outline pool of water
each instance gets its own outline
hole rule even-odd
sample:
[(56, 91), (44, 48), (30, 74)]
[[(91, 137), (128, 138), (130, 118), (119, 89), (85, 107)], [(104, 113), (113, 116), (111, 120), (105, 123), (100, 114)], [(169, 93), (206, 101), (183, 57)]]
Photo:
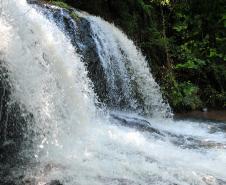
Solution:
[(202, 120), (206, 121), (204, 120), (210, 121), (210, 120), (214, 121), (218, 121), (225, 122), (226, 124), (226, 110), (212, 110), (204, 112), (202, 111), (195, 111), (184, 113), (176, 113), (175, 116), (176, 119), (191, 119), (198, 120)]

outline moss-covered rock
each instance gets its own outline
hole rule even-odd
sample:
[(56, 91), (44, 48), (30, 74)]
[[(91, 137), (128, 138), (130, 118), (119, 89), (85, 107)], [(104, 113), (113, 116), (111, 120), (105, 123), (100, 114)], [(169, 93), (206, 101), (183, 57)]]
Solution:
[(48, 3), (52, 3), (50, 4), (63, 8), (68, 9), (71, 7), (69, 5), (62, 0), (52, 0)]

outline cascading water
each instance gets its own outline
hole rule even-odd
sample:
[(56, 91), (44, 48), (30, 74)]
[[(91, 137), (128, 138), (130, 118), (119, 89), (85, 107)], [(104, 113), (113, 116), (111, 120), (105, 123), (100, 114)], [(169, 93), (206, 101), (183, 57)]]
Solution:
[[(145, 58), (128, 37), (114, 26), (103, 20), (97, 17), (88, 15), (87, 13), (75, 12), (74, 13), (79, 15), (78, 21), (74, 20), (70, 15), (71, 13), (62, 9), (48, 7), (47, 9), (42, 9), (49, 19), (53, 19), (62, 31), (66, 32), (73, 44), (79, 51), (82, 56), (84, 62), (89, 65), (88, 69), (90, 73), (94, 73), (99, 70), (99, 72), (95, 74), (91, 74), (91, 78), (97, 88), (96, 92), (98, 96), (106, 95), (102, 99), (107, 99), (105, 102), (109, 108), (115, 110), (134, 111), (147, 114), (153, 117), (170, 117), (171, 113), (169, 105), (165, 102), (164, 102), (158, 85), (154, 80), (150, 72)], [(105, 81), (97, 85), (97, 81)], [(97, 76), (97, 78), (93, 78), (93, 76)]]
[[(79, 57), (72, 46), (63, 33), (58, 29), (56, 25), (52, 23), (22, 0), (23, 1), (1, 1), (1, 7), (2, 9), (0, 22), (1, 26), (1, 45), (0, 49), (1, 53), (1, 61), (5, 61), (4, 63), (9, 75), (9, 82), (13, 88), (10, 97), (11, 101), (15, 101), (32, 114), (33, 120), (27, 123), (29, 129), (28, 134), (35, 134), (34, 141), (37, 146), (34, 156), (39, 158), (39, 152), (43, 152), (42, 148), (51, 148), (51, 145), (60, 146), (59, 140), (63, 141), (67, 137), (74, 134), (79, 135), (82, 129), (86, 127), (92, 122), (95, 115), (95, 98), (91, 86), (92, 86), (87, 77), (87, 73), (84, 66), (81, 62)], [(45, 150), (46, 154), (50, 151)], [(60, 45), (64, 47), (57, 47)]]
[[(54, 7), (32, 7), (23, 0), (1, 1), (0, 8), (1, 12), (0, 23), (0, 61), (5, 61), (1, 64), (6, 70), (11, 89), (9, 100), (17, 103), (30, 117), (26, 119), (27, 129), (23, 141), (32, 140), (32, 145), (24, 145), (20, 152), (20, 158), (29, 158), (27, 164), (22, 164), (15, 169), (9, 178), (19, 179), (18, 184), (33, 184), (44, 185), (53, 180), (59, 180), (62, 184), (75, 185), (122, 184), (191, 185), (224, 185), (226, 181), (226, 135), (222, 128), (224, 127), (223, 123), (204, 123), (185, 121), (176, 121), (164, 118), (170, 113), (168, 105), (163, 102), (159, 88), (149, 72), (145, 59), (130, 40), (120, 31), (112, 25), (96, 17), (79, 13), (80, 20), (75, 21), (70, 16), (70, 12)], [(105, 86), (108, 107), (117, 111), (109, 116), (96, 107), (99, 103), (96, 99), (93, 88), (98, 95), (98, 88)], [(133, 113), (141, 109), (146, 113), (150, 113), (153, 118), (144, 118)], [(94, 81), (99, 79), (104, 78), (102, 82)], [(0, 177), (5, 175), (0, 172)], [(85, 28), (87, 32), (83, 32)]]
[[(140, 103), (143, 108), (145, 113), (160, 117), (170, 116), (170, 109), (167, 103), (164, 103), (161, 94), (160, 89), (158, 85), (154, 80), (150, 72), (146, 61), (144, 57), (141, 53), (135, 46), (132, 41), (128, 39), (126, 35), (124, 34), (114, 26), (97, 17), (91, 16), (84, 16), (91, 24), (92, 31), (92, 35), (95, 41), (100, 59), (102, 65), (106, 74), (108, 84), (109, 88), (109, 93), (112, 98), (113, 103), (119, 104), (121, 108), (120, 100), (130, 109), (137, 110), (138, 104)], [(140, 100), (143, 102), (138, 102), (140, 97)]]

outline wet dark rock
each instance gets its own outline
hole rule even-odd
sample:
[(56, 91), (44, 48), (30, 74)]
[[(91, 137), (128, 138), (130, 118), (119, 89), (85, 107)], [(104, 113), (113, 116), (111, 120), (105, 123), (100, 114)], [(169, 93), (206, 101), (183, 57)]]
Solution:
[(9, 181), (5, 182), (0, 180), (0, 184), (3, 185), (17, 185), (15, 182), (11, 181)]
[(23, 134), (26, 133), (27, 127), (27, 121), (31, 121), (32, 117), (29, 113), (25, 110), (16, 102), (11, 99), (11, 92), (13, 89), (10, 82), (7, 69), (5, 65), (4, 61), (0, 61), (0, 184), (3, 185), (17, 185), (16, 181), (13, 180), (14, 178), (12, 173), (14, 168), (19, 168), (22, 161), (22, 159), (19, 155), (20, 150), (23, 143), (25, 139)]
[(142, 184), (137, 184), (137, 183), (129, 179), (125, 178), (112, 178), (99, 176), (98, 178), (100, 179), (103, 184), (111, 184), (126, 185), (140, 185)]
[(42, 4), (40, 0), (28, 0), (26, 1), (30, 4)]
[(77, 23), (77, 34), (73, 40), (73, 45), (76, 46), (78, 52), (82, 55), (82, 59), (87, 67), (88, 71), (88, 75), (89, 77), (92, 81), (94, 85), (94, 90), (102, 102), (109, 102), (110, 100), (108, 99), (107, 92), (107, 81), (105, 77), (103, 67), (102, 69), (101, 63), (99, 57), (97, 53), (97, 50), (95, 42), (92, 37), (91, 33), (92, 33), (91, 29), (90, 24), (86, 19), (81, 18)]
[(89, 21), (84, 18), (80, 17), (75, 19), (72, 15), (74, 14), (77, 15), (76, 9), (62, 9), (51, 7), (50, 5), (41, 3), (37, 3), (36, 4), (34, 0), (32, 3), (38, 5), (38, 8), (42, 7), (42, 12), (49, 18), (55, 21), (56, 25), (70, 38), (72, 45), (76, 48), (76, 52), (80, 55), (82, 60), (85, 64), (87, 68), (88, 72), (88, 77), (91, 79), (95, 93), (97, 94), (100, 101), (105, 103), (110, 102), (110, 100), (107, 95), (107, 81), (105, 77), (103, 68), (102, 68), (100, 60), (97, 51), (96, 45), (92, 35), (92, 32)]
[(203, 140), (199, 138), (183, 135), (179, 135), (168, 132), (165, 132), (165, 133), (173, 144), (174, 144), (181, 147), (181, 148), (192, 149), (204, 149), (217, 148), (221, 149), (226, 148), (226, 144), (215, 142), (213, 141)]
[(219, 185), (226, 185), (226, 181), (225, 180), (217, 179), (216, 179)]
[(64, 185), (58, 180), (52, 180), (52, 181), (46, 184), (47, 185)]
[(120, 115), (112, 113), (111, 116), (115, 121), (116, 119), (116, 122), (115, 123), (120, 125), (128, 127), (135, 128), (139, 130), (144, 132), (145, 131), (153, 133), (160, 135), (163, 135), (160, 131), (152, 127), (150, 123), (147, 120), (135, 117), (130, 116), (132, 117), (130, 117), (125, 115)]

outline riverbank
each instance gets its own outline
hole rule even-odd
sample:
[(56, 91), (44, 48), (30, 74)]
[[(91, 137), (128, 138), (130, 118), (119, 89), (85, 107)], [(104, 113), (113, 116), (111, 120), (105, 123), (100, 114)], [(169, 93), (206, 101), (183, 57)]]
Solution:
[(217, 121), (222, 121), (226, 123), (226, 110), (211, 110), (209, 111), (204, 112), (202, 111), (194, 111), (183, 113), (175, 113), (175, 118), (178, 119), (201, 119)]

